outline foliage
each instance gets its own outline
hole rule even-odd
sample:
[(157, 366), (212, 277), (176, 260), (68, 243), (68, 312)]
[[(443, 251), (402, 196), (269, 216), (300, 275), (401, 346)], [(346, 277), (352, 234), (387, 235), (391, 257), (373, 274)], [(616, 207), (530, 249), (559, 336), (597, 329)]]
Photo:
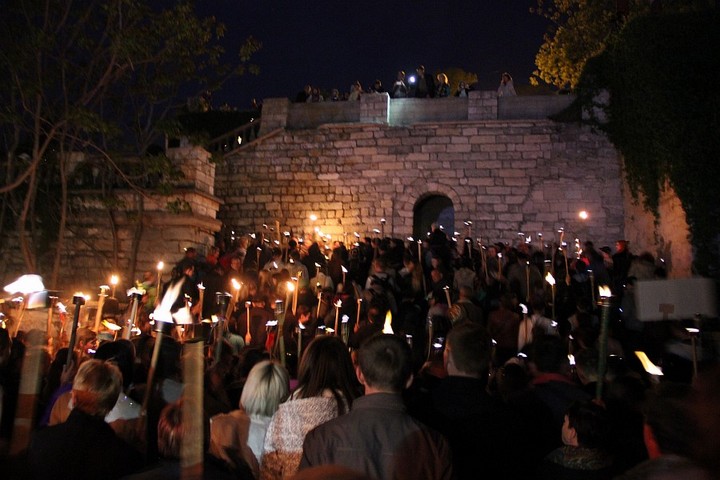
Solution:
[[(109, 178), (118, 179), (141, 194), (147, 177), (173, 178), (173, 165), (166, 159), (146, 155), (163, 138), (160, 128), (185, 102), (185, 98), (216, 88), (232, 76), (258, 69), (246, 63), (261, 44), (251, 37), (238, 49), (236, 65), (225, 65), (221, 60), (223, 52), (219, 42), (226, 28), (213, 18), (199, 18), (195, 13), (193, 0), (167, 1), (133, 0), (89, 0), (82, 2), (67, 0), (7, 0), (0, 16), (0, 69), (0, 148), (5, 158), (4, 177), (0, 184), (0, 224), (5, 225), (10, 217), (17, 219), (14, 231), (19, 237), (22, 254), (28, 269), (38, 270), (36, 256), (43, 219), (34, 205), (48, 196), (39, 195), (52, 184), (56, 190), (53, 203), (42, 205), (42, 214), (54, 216), (60, 241), (67, 217), (67, 195), (75, 151), (99, 159), (101, 172)], [(116, 159), (129, 157), (137, 162), (122, 162)], [(135, 169), (141, 160), (143, 164), (142, 172)], [(58, 242), (56, 258), (62, 247)]]
[(586, 63), (594, 57), (602, 53), (607, 45), (611, 44), (627, 23), (636, 18), (644, 16), (656, 10), (677, 13), (691, 11), (704, 11), (714, 5), (714, 0), (678, 0), (663, 4), (659, 1), (636, 0), (537, 0), (537, 8), (531, 9), (533, 13), (543, 16), (552, 23), (536, 56), (535, 62), (537, 67), (531, 79), (532, 84), (546, 83), (560, 89), (574, 90), (577, 86)]
[(169, 212), (174, 214), (191, 213), (192, 211), (191, 205), (185, 199), (177, 198), (170, 202), (167, 202), (166, 207)]
[[(618, 2), (614, 0), (538, 0), (538, 7), (532, 11), (550, 20), (552, 26), (546, 35), (535, 59), (537, 70), (532, 74), (531, 83), (536, 84), (543, 82), (561, 89), (575, 90), (586, 62), (601, 53), (605, 46), (622, 27), (625, 15), (618, 11)], [(647, 0), (628, 0), (628, 14), (630, 18), (645, 14), (649, 8)]]
[(448, 82), (451, 90), (451, 94), (455, 93), (460, 82), (465, 82), (469, 86), (470, 86), (478, 82), (478, 75), (474, 73), (464, 71), (463, 69), (456, 67), (449, 67), (445, 69), (437, 72), (438, 73), (445, 73), (448, 78)]
[(695, 268), (698, 273), (715, 277), (720, 277), (720, 208), (715, 191), (720, 180), (720, 117), (720, 95), (714, 80), (720, 77), (720, 59), (711, 53), (720, 50), (720, 15), (714, 10), (700, 13), (646, 16), (629, 23), (618, 38), (610, 45), (605, 53), (588, 64), (581, 83), (582, 100), (585, 105), (593, 106), (593, 100), (603, 88), (610, 93), (610, 101), (605, 110), (608, 122), (600, 125), (624, 156), (627, 179), (632, 189), (643, 193), (648, 209), (657, 212), (659, 196), (667, 182), (672, 186), (682, 203), (690, 229), (694, 250)]

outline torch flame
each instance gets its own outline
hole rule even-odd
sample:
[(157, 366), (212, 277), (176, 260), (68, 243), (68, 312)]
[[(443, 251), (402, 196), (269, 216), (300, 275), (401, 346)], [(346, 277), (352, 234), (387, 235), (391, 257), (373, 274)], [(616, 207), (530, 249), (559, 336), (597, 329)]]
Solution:
[(604, 285), (603, 286), (599, 286), (599, 293), (600, 297), (607, 298), (611, 297), (611, 291), (609, 287), (610, 286)]
[(391, 325), (392, 321), (392, 314), (390, 310), (388, 310), (385, 319), (384, 325), (382, 331), (385, 334), (394, 334), (394, 332)]
[(635, 355), (637, 356), (646, 372), (652, 375), (660, 376), (664, 375), (663, 374), (662, 370), (651, 361), (643, 351), (634, 351)]
[(545, 277), (545, 281), (552, 286), (555, 285), (556, 282), (554, 277), (553, 276), (550, 272), (548, 272)]

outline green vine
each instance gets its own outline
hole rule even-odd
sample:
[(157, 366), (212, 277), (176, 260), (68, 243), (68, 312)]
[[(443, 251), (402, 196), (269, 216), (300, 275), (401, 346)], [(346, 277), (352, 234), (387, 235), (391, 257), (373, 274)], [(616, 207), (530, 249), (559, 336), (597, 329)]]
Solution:
[(180, 198), (176, 198), (176, 199), (166, 204), (166, 207), (169, 212), (174, 214), (191, 213), (192, 209), (191, 205), (186, 201)]
[(720, 211), (716, 191), (720, 177), (720, 97), (716, 83), (720, 75), (720, 62), (714, 52), (720, 51), (720, 31), (717, 11), (713, 10), (699, 14), (651, 15), (639, 18), (628, 24), (616, 41), (609, 45), (604, 53), (587, 64), (580, 87), (581, 101), (586, 108), (599, 107), (594, 100), (603, 89), (610, 93), (610, 102), (604, 108), (608, 121), (599, 125), (624, 157), (627, 180), (633, 192), (642, 192), (646, 209), (657, 215), (660, 195), (667, 182), (675, 190), (685, 211), (694, 250), (694, 267), (697, 274), (720, 278)]

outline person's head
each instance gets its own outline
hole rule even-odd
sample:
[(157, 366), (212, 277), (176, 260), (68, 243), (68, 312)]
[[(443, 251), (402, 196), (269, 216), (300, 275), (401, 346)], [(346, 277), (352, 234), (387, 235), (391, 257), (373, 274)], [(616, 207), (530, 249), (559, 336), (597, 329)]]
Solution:
[(507, 83), (512, 82), (512, 78), (509, 73), (505, 72), (502, 75), (502, 83), (506, 84)]
[(436, 78), (440, 84), (446, 84), (448, 83), (448, 79), (447, 75), (443, 73), (439, 73)]
[(562, 441), (566, 445), (589, 448), (602, 448), (606, 446), (610, 432), (610, 420), (606, 411), (604, 408), (590, 401), (584, 402), (575, 402), (569, 407), (565, 414), (562, 430)]
[(616, 253), (620, 253), (626, 251), (628, 242), (625, 240), (617, 240), (615, 245), (616, 247)]
[(471, 287), (464, 285), (466, 286), (461, 286), (458, 291), (459, 295), (459, 298), (464, 299), (470, 299), (473, 297), (473, 293), (474, 293)]
[[(193, 434), (193, 425), (189, 425), (184, 422), (188, 419), (183, 417), (183, 409), (188, 408), (193, 409), (193, 402), (188, 399), (182, 399), (178, 401), (167, 405), (161, 411), (157, 426), (157, 437), (158, 451), (163, 458), (176, 460), (180, 459), (182, 444), (185, 439)], [(203, 440), (203, 452), (208, 451), (209, 441), (209, 423), (205, 417), (202, 421), (202, 432), (198, 432)]]
[(569, 364), (567, 356), (567, 349), (560, 337), (549, 335), (537, 337), (531, 346), (529, 359), (530, 365), (534, 367), (536, 371), (547, 373), (564, 373)]
[(597, 350), (590, 348), (586, 348), (579, 351), (575, 356), (576, 368), (577, 376), (581, 383), (586, 384), (597, 382), (598, 378), (598, 371), (599, 355)]
[(72, 400), (75, 408), (91, 416), (104, 417), (112, 410), (116, 403), (122, 388), (122, 375), (118, 367), (111, 363), (92, 359), (81, 364), (73, 381), (72, 392)]
[(402, 71), (398, 71), (397, 78), (399, 80), (404, 81), (406, 76), (405, 72), (401, 70)]
[(416, 70), (417, 74), (421, 76), (423, 76), (425, 73), (425, 69), (424, 65), (419, 65)]
[(379, 334), (369, 339), (362, 344), (358, 352), (358, 366), (356, 370), (360, 381), (366, 388), (366, 393), (371, 390), (394, 393), (399, 393), (409, 386), (413, 378), (412, 365), (412, 353), (410, 348), (404, 340), (396, 336), (388, 334)]
[(355, 374), (353, 369), (352, 360), (345, 344), (337, 336), (319, 336), (312, 340), (303, 354), (299, 365), (297, 395), (301, 398), (309, 398), (322, 395), (325, 391), (330, 390), (335, 396), (338, 401), (338, 407), (340, 411), (344, 411), (344, 402), (350, 405), (356, 394)]
[(111, 362), (118, 366), (123, 378), (123, 388), (128, 388), (132, 382), (133, 378), (133, 372), (135, 361), (135, 346), (128, 340), (118, 340), (104, 343), (98, 347), (94, 356), (95, 359)]
[(193, 276), (195, 269), (195, 261), (190, 257), (186, 257), (178, 263), (178, 267), (181, 273), (189, 277)]
[(486, 330), (480, 325), (465, 323), (453, 327), (447, 336), (444, 353), (445, 364), (449, 375), (454, 376), (466, 376), (476, 378), (486, 378), (489, 368), (491, 353), (491, 340)]
[(374, 274), (375, 273), (384, 273), (387, 266), (386, 260), (382, 257), (377, 257), (377, 258), (373, 260), (372, 265)]
[(289, 376), (287, 370), (279, 364), (269, 360), (265, 360), (258, 363), (251, 369), (241, 395), (240, 404), (248, 415), (258, 415), (268, 417), (275, 412), (280, 404), (289, 397)]
[(95, 346), (96, 339), (97, 337), (96, 333), (88, 328), (83, 327), (79, 327), (76, 331), (76, 349), (81, 352), (86, 353), (88, 348), (91, 348)]

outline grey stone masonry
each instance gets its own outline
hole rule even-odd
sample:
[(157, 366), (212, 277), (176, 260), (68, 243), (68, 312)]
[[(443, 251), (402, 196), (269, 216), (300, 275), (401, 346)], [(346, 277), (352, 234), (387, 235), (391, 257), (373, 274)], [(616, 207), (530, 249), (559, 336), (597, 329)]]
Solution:
[[(445, 195), (453, 202), (457, 230), (465, 219), (473, 221), (475, 233), (493, 241), (515, 241), (518, 231), (534, 235), (540, 232), (549, 242), (560, 227), (565, 228), (567, 234), (609, 245), (622, 235), (624, 226), (621, 166), (619, 155), (605, 137), (575, 124), (560, 124), (545, 120), (501, 121), (494, 120), (427, 123), (399, 127), (382, 124), (332, 124), (309, 130), (288, 130), (227, 157), (217, 170), (216, 192), (225, 202), (220, 208), (219, 219), (240, 233), (256, 230), (263, 224), (279, 221), (283, 229), (308, 232), (317, 227), (336, 238), (356, 232), (366, 235), (385, 217), (386, 233), (401, 238), (412, 234), (414, 210), (419, 201), (432, 195)], [(589, 218), (583, 221), (577, 217), (580, 210), (588, 211)], [(481, 95), (473, 98), (479, 103), (492, 100)], [(312, 213), (319, 218), (314, 223), (308, 219)]]

